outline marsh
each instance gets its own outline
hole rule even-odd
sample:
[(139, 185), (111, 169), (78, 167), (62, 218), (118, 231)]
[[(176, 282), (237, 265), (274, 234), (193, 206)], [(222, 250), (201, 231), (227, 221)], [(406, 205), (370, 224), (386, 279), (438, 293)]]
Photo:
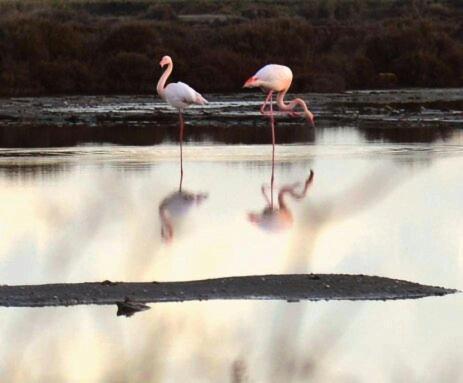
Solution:
[[(463, 209), (463, 137), (461, 111), (450, 107), (400, 108), (395, 115), (381, 103), (375, 106), (339, 105), (339, 96), (315, 95), (310, 97), (321, 118), (314, 129), (295, 119), (276, 119), (275, 188), (306, 180), (311, 168), (315, 175), (304, 199), (286, 202), (293, 215), (290, 229), (270, 233), (249, 222), (248, 213), (265, 207), (260, 188), (271, 180), (271, 150), (268, 120), (255, 114), (260, 94), (239, 98), (235, 95), (216, 96), (204, 111), (192, 109), (185, 130), (183, 191), (206, 197), (174, 216), (172, 240), (163, 240), (163, 223), (158, 208), (179, 187), (179, 172), (176, 115), (152, 99), (124, 97), (102, 100), (75, 97), (53, 103), (46, 99), (4, 99), (1, 131), (4, 148), (0, 150), (0, 278), (3, 285), (112, 280), (117, 281), (170, 281), (272, 273), (341, 273), (381, 275), (435, 285), (462, 289)], [(2, 376), (9, 381), (161, 381), (165, 382), (234, 381), (392, 381), (398, 376), (417, 381), (436, 380), (458, 381), (463, 333), (459, 322), (463, 311), (459, 294), (451, 296), (399, 302), (298, 302), (219, 301), (160, 304), (129, 319), (116, 318), (114, 307), (98, 307), (1, 309), (2, 319), (0, 329), (5, 346), (0, 353)], [(400, 95), (380, 92), (372, 97), (397, 97), (404, 102), (408, 96), (406, 91)], [(42, 117), (28, 119), (27, 114), (34, 115), (34, 104), (41, 104)], [(23, 105), (24, 113), (14, 118), (15, 105)], [(334, 109), (340, 114), (354, 118), (332, 118)], [(453, 102), (462, 94), (455, 89)], [(364, 97), (361, 92), (345, 98)], [(435, 372), (429, 373), (429, 363), (433, 363)], [(426, 98), (436, 94), (425, 90)]]

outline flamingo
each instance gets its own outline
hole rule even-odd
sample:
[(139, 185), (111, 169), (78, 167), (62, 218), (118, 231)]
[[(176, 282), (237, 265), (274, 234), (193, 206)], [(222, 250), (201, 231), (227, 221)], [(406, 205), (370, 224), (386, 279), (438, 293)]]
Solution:
[(161, 202), (159, 206), (159, 215), (161, 222), (161, 236), (164, 241), (168, 243), (171, 242), (174, 236), (174, 226), (173, 221), (180, 221), (194, 205), (200, 205), (208, 197), (208, 193), (194, 193), (179, 190), (172, 193), (165, 197)]
[(180, 163), (181, 181), (183, 178), (183, 158), (182, 151), (184, 124), (183, 117), (184, 109), (192, 105), (192, 104), (201, 105), (207, 104), (208, 102), (204, 97), (188, 85), (182, 82), (172, 83), (165, 85), (168, 78), (172, 72), (173, 68), (173, 62), (171, 56), (164, 56), (159, 63), (161, 67), (168, 66), (161, 76), (157, 84), (157, 91), (158, 95), (174, 108), (178, 110), (179, 116), (179, 123), (180, 127), (179, 131), (180, 151)]
[(273, 204), (273, 179), (271, 184), (270, 199), (267, 194), (265, 185), (262, 184), (261, 191), (266, 201), (266, 206), (261, 213), (252, 212), (248, 213), (248, 220), (252, 223), (264, 230), (271, 232), (280, 232), (289, 229), (293, 223), (293, 216), (285, 200), (285, 195), (287, 194), (297, 200), (301, 200), (306, 196), (308, 188), (313, 183), (314, 173), (311, 169), (309, 175), (305, 182), (303, 188), (299, 193), (296, 189), (299, 187), (299, 182), (291, 185), (285, 185), (279, 189), (278, 196), (278, 208), (275, 208)]
[(174, 236), (174, 228), (173, 221), (181, 221), (181, 219), (185, 217), (192, 206), (201, 204), (204, 200), (208, 198), (208, 193), (192, 193), (188, 191), (182, 190), (182, 184), (183, 180), (181, 176), (178, 190), (171, 193), (162, 200), (159, 205), (159, 215), (161, 222), (161, 237), (165, 242), (170, 243)]
[[(284, 98), (292, 82), (293, 76), (291, 69), (286, 66), (275, 64), (270, 64), (263, 67), (247, 80), (243, 86), (245, 88), (253, 88), (257, 87), (269, 93), (260, 109), (261, 114), (265, 115), (269, 114), (273, 122), (273, 111), (272, 107), (273, 99), (273, 93), (277, 91), (277, 104), (280, 110), (287, 113), (292, 116), (300, 116), (300, 113), (293, 111), (297, 106), (301, 107), (308, 122), (311, 126), (314, 126), (314, 116), (309, 110), (306, 103), (301, 98), (296, 98), (285, 104)], [(275, 145), (275, 140), (274, 127), (272, 123), (272, 144)], [(270, 113), (264, 111), (268, 103), (270, 106)]]

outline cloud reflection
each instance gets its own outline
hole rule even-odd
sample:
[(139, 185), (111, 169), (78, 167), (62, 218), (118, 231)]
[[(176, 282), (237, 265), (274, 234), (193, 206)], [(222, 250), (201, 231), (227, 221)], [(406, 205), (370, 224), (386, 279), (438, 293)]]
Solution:
[[(24, 178), (1, 174), (0, 232), (2, 236), (0, 251), (2, 284), (102, 280), (175, 280), (258, 273), (315, 272), (369, 272), (461, 287), (461, 216), (462, 155), (457, 153), (448, 156), (438, 151), (431, 167), (415, 169), (396, 165), (397, 152), (383, 147), (364, 155), (356, 142), (348, 147), (342, 145), (303, 147), (283, 146), (278, 148), (280, 163), (278, 180), (284, 185), (306, 180), (309, 167), (317, 173), (304, 199), (297, 202), (286, 192), (285, 203), (292, 206), (293, 226), (282, 235), (269, 235), (263, 230), (251, 230), (245, 214), (263, 202), (259, 189), (270, 167), (247, 153), (232, 164), (229, 159), (249, 149), (218, 147), (213, 150), (198, 149), (199, 160), (190, 148), (188, 190), (202, 190), (205, 184), (213, 198), (193, 213), (193, 202), (174, 225), (174, 246), (161, 246), (159, 206), (176, 191), (170, 190), (177, 181), (177, 147), (163, 161), (152, 158), (163, 150), (159, 147), (141, 160), (153, 165), (147, 168), (125, 164), (123, 169), (98, 157), (89, 167), (81, 157), (63, 172), (46, 178), (40, 173)], [(437, 348), (444, 363), (460, 357), (454, 343), (462, 341), (458, 319), (463, 313), (457, 297), (402, 303), (292, 303), (229, 301), (155, 305), (152, 310), (128, 320), (115, 317), (115, 307), (87, 307), (44, 309), (2, 309), (1, 333), (6, 345), (0, 353), (5, 381), (121, 381), (168, 382), (199, 381), (307, 382), (388, 380), (391, 365), (381, 357), (395, 355), (417, 371), (425, 371)], [(268, 147), (251, 149), (268, 159)], [(187, 236), (179, 236), (185, 219), (189, 223)], [(120, 157), (131, 158), (126, 151)], [(415, 149), (409, 155), (419, 155)]]
[[(289, 381), (312, 378), (317, 378), (321, 381), (332, 379), (319, 367), (323, 365), (322, 360), (327, 358), (334, 350), (363, 306), (359, 304), (352, 306), (344, 305), (317, 313), (314, 327), (321, 328), (330, 322), (331, 331), (325, 332), (325, 336), (319, 336), (308, 346), (308, 355), (302, 351), (299, 339), (303, 338), (304, 321), (307, 306), (302, 304), (293, 304), (289, 306), (278, 306), (271, 316), (273, 320), (268, 339), (269, 360), (268, 375), (268, 381), (272, 382)], [(302, 211), (302, 217), (295, 230), (290, 253), (285, 269), (285, 273), (294, 273), (317, 272), (310, 264), (318, 236), (327, 226), (352, 217), (378, 204), (402, 183), (402, 173), (397, 171), (395, 165), (389, 164), (374, 168), (358, 180), (354, 180), (344, 189), (331, 196), (316, 202), (306, 204)], [(336, 232), (331, 230), (333, 243), (339, 242), (342, 247), (340, 239), (335, 237)], [(351, 234), (356, 237), (356, 232)], [(316, 345), (316, 350), (312, 349)]]

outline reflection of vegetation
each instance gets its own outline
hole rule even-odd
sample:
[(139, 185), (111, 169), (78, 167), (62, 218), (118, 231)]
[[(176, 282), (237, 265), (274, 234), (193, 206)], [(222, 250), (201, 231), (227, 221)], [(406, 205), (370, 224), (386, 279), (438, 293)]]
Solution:
[[(455, 131), (451, 128), (444, 126), (391, 126), (374, 124), (370, 126), (361, 124), (358, 128), (367, 141), (373, 142), (375, 141), (405, 144), (443, 142), (451, 139)], [(431, 165), (436, 157), (436, 153), (431, 147), (425, 148), (421, 145), (418, 149), (411, 146), (407, 149), (403, 148), (401, 152), (397, 151), (393, 157), (393, 161), (399, 165), (417, 169), (426, 167)]]
[[(146, 146), (168, 142), (178, 142), (178, 131), (176, 120), (174, 116), (170, 121), (159, 123), (154, 122), (150, 125), (145, 125), (133, 123), (118, 124), (112, 123), (93, 125), (82, 124), (62, 126), (50, 124), (4, 126), (0, 126), (0, 141), (3, 147), (12, 148), (18, 148), (67, 147), (93, 143)], [(210, 125), (200, 126), (186, 125), (189, 141), (208, 141), (221, 142), (229, 144), (267, 144), (271, 138), (271, 131), (264, 126), (244, 124), (237, 125), (230, 129), (225, 125), (212, 122)], [(279, 143), (314, 142), (314, 131), (309, 129), (304, 125), (296, 125), (292, 124), (276, 130), (276, 136)]]
[(365, 137), (369, 141), (383, 141), (395, 143), (429, 143), (437, 141), (445, 141), (451, 138), (454, 131), (452, 128), (439, 126), (426, 126), (422, 127), (416, 126), (409, 128), (402, 126), (387, 126), (375, 124), (371, 126), (359, 126), (359, 130)]
[(50, 177), (59, 175), (64, 173), (70, 169), (71, 165), (63, 163), (31, 163), (29, 164), (13, 162), (8, 164), (0, 164), (0, 177), (7, 177), (13, 179), (33, 179), (39, 177)]
[(463, 86), (463, 6), (458, 1), (411, 1), (324, 0), (283, 2), (179, 1), (153, 4), (147, 1), (82, 1), (56, 1), (45, 3), (10, 1), (0, 4), (0, 92), (6, 95), (65, 93), (152, 93), (157, 72), (157, 62), (162, 55), (168, 53), (176, 59), (176, 75), (204, 92), (236, 90), (249, 75), (265, 62), (283, 62), (293, 67), (297, 76), (295, 90), (315, 90), (330, 91), (351, 88), (402, 86)]

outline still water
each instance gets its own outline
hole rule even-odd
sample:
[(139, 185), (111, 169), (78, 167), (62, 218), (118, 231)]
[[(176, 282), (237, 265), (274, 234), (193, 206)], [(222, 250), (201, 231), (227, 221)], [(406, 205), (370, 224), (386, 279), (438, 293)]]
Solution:
[[(463, 130), (454, 129), (441, 134), (387, 130), (386, 135), (366, 133), (353, 127), (317, 128), (309, 140), (276, 146), (274, 204), (279, 214), (265, 214), (271, 170), (271, 146), (245, 144), (230, 145), (214, 142), (188, 142), (184, 147), (184, 178), (179, 195), (178, 146), (174, 143), (140, 147), (87, 144), (83, 146), (53, 148), (7, 149), (0, 150), (0, 280), (2, 284), (24, 284), (112, 280), (119, 281), (168, 281), (270, 273), (353, 273), (379, 275), (463, 290)], [(218, 301), (151, 305), (152, 309), (128, 319), (115, 316), (116, 307), (84, 307), (33, 309), (1, 309), (0, 332), (3, 346), (0, 350), (0, 376), (2, 381), (75, 382), (314, 382), (450, 382), (463, 381), (460, 367), (463, 362), (463, 302), (460, 294), (444, 297), (392, 302), (300, 302)], [(303, 190), (312, 168), (313, 178)]]

